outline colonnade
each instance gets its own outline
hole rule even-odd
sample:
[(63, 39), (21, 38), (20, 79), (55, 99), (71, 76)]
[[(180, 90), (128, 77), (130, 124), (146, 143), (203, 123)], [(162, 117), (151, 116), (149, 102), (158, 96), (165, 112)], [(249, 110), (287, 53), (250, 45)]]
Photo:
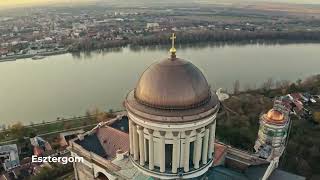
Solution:
[[(183, 172), (189, 172), (191, 168), (197, 169), (206, 164), (213, 158), (214, 147), (215, 131), (216, 126), (215, 122), (212, 123), (204, 127), (195, 130), (179, 131), (165, 131), (149, 129), (134, 123), (132, 120), (129, 120), (129, 129), (130, 149), (130, 153), (134, 161), (142, 166), (151, 170), (155, 170), (155, 164), (160, 165), (156, 167), (158, 167), (161, 173), (174, 173), (178, 173), (178, 168), (183, 168)], [(171, 168), (170, 172), (166, 168), (166, 148), (166, 144), (172, 144), (172, 157)], [(193, 150), (194, 154), (190, 155), (191, 147), (191, 142), (194, 142)], [(190, 161), (191, 155), (193, 160), (192, 167), (190, 167)], [(158, 143), (157, 148), (155, 150), (155, 142)], [(145, 157), (146, 150), (148, 150), (146, 158)], [(155, 156), (157, 156), (157, 162), (155, 162)], [(183, 158), (183, 162), (181, 163), (181, 158)], [(144, 142), (148, 139), (148, 143)], [(157, 139), (157, 142), (154, 140)], [(146, 162), (148, 163), (146, 166)]]

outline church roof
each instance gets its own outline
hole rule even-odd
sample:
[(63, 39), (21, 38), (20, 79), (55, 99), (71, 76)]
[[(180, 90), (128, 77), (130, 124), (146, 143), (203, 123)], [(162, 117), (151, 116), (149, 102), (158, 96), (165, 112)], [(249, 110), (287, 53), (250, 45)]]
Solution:
[(284, 119), (284, 114), (277, 110), (271, 109), (267, 114), (267, 118), (274, 121), (283, 121)]
[(281, 111), (274, 109), (269, 110), (266, 114), (265, 113), (262, 117), (263, 120), (269, 122), (267, 123), (278, 124), (282, 125), (282, 124), (286, 123), (287, 118), (286, 117), (284, 113), (280, 112)]
[(176, 58), (169, 58), (164, 60), (157, 62), (153, 64), (142, 74), (135, 90), (135, 96), (137, 100), (143, 104), (156, 108), (163, 109), (186, 109), (199, 106), (209, 101), (211, 97), (211, 91), (206, 79), (200, 70), (196, 66), (189, 62), (182, 59)]
[(87, 135), (85, 136), (83, 140), (81, 140), (77, 139), (75, 142), (85, 149), (90, 152), (92, 152), (102, 157), (106, 157), (106, 153), (99, 140), (96, 134), (94, 133), (95, 134)]
[(106, 153), (108, 159), (111, 159), (116, 157), (116, 153), (119, 149), (125, 152), (129, 151), (129, 136), (128, 134), (108, 126), (104, 126), (104, 127), (99, 128), (96, 133), (101, 145)]

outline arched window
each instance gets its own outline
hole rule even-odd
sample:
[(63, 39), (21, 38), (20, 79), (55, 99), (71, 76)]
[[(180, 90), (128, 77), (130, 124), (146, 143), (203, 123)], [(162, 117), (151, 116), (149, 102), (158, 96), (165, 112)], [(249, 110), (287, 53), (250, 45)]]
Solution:
[(97, 178), (96, 176), (96, 180), (109, 180), (107, 176), (102, 173), (99, 172)]

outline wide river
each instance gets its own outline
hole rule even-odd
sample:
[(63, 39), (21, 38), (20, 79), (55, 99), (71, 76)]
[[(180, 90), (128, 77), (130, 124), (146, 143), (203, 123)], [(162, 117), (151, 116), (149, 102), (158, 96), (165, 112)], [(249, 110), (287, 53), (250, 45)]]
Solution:
[[(55, 120), (59, 117), (70, 117), (82, 115), (89, 109), (98, 108), (102, 110), (112, 109), (117, 110), (123, 109), (122, 103), (126, 94), (134, 87), (143, 71), (154, 62), (168, 56), (167, 48), (162, 47), (137, 49), (123, 48), (106, 52), (93, 52), (89, 54), (80, 54), (76, 55), (66, 54), (47, 57), (41, 60), (23, 59), (11, 62), (0, 62), (0, 124), (11, 124), (19, 121), (26, 124)], [(187, 46), (178, 49), (177, 55), (192, 62), (202, 70), (213, 89), (222, 88), (231, 91), (235, 80), (239, 80), (242, 87), (257, 87), (269, 78), (276, 80), (286, 80), (295, 81), (315, 74), (320, 73), (320, 44), (261, 45), (236, 45), (214, 46), (209, 45)]]

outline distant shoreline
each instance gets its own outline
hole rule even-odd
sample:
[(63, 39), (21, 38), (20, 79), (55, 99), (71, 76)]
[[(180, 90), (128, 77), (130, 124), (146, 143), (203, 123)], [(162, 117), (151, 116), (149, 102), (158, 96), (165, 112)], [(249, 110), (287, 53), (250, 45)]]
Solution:
[[(318, 43), (320, 42), (320, 31), (246, 31), (224, 30), (199, 30), (195, 31), (177, 31), (176, 33), (177, 37), (176, 42), (177, 46), (184, 44), (212, 43), (223, 44), (242, 44), (265, 43), (275, 44), (276, 43), (305, 43), (309, 42)], [(70, 53), (76, 52), (89, 52), (95, 50), (100, 50), (114, 48), (119, 48), (129, 46), (134, 48), (138, 47), (155, 46), (161, 45), (168, 46), (171, 44), (169, 39), (171, 32), (167, 31), (154, 34), (145, 35), (142, 37), (126, 37), (120, 40), (104, 41), (106, 40), (96, 40), (92, 39), (88, 40), (80, 40), (67, 45), (70, 47), (68, 49)]]
[(6, 57), (0, 57), (0, 62), (15, 61), (18, 59), (33, 58), (31, 57), (40, 56), (49, 56), (63, 54), (68, 53), (68, 50), (64, 49), (65, 50), (61, 50), (49, 52), (33, 54), (27, 54), (17, 55)]
[[(233, 42), (227, 41), (202, 41), (193, 43), (183, 42), (180, 43), (176, 46), (182, 49), (190, 47), (198, 47), (215, 46), (219, 47), (221, 46), (232, 45), (236, 45), (241, 46), (257, 44), (262, 45), (277, 45), (298, 44), (311, 43), (316, 44), (320, 44), (320, 40), (302, 40), (298, 41), (294, 40), (287, 40), (283, 39), (277, 40), (270, 40), (256, 39), (256, 40), (234, 41)], [(150, 48), (165, 47), (169, 46), (169, 44), (151, 44), (141, 45), (125, 44), (127, 45), (102, 48), (86, 50), (71, 51), (67, 49), (56, 51), (42, 53), (34, 54), (29, 54), (17, 55), (6, 57), (0, 57), (0, 63), (2, 62), (6, 62), (15, 61), (19, 59), (23, 59), (30, 58), (37, 56), (51, 56), (70, 53), (72, 54), (83, 53), (88, 53), (98, 51), (106, 51), (114, 49), (119, 49), (128, 47), (134, 50), (137, 50), (146, 48)]]

